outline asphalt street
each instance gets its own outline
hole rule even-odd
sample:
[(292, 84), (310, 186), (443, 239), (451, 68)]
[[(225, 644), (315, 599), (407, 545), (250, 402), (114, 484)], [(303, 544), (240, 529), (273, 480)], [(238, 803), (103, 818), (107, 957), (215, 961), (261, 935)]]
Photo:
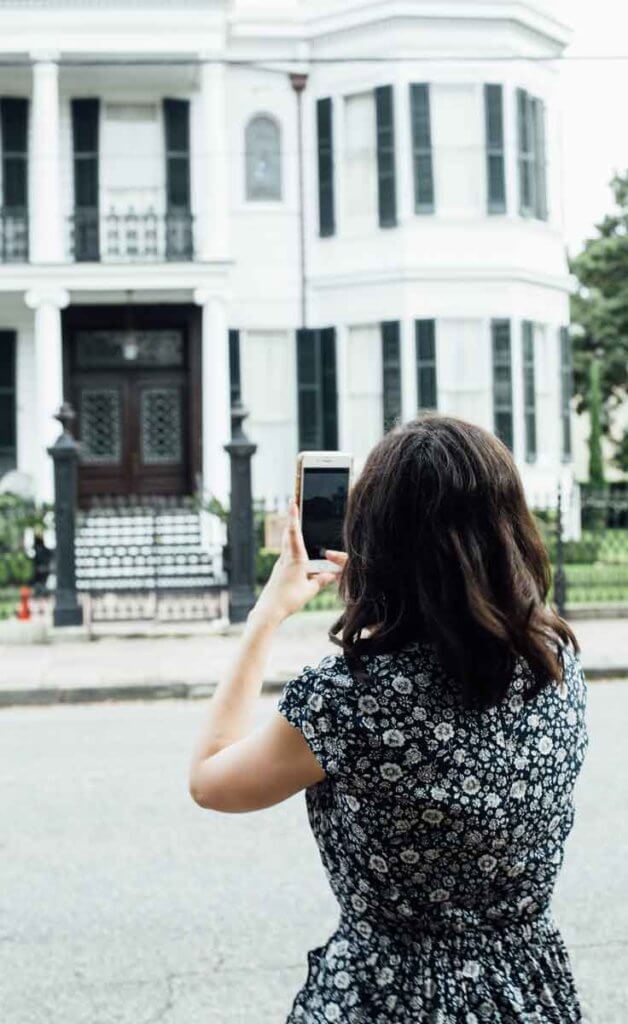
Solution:
[[(5, 1024), (282, 1024), (306, 972), (306, 950), (324, 942), (336, 923), (336, 913), (306, 821), (302, 795), (274, 809), (249, 816), (221, 816), (196, 809), (186, 793), (187, 758), (204, 708), (201, 703), (165, 702), (156, 704), (113, 704), (12, 709), (0, 712), (0, 842), (3, 865), (0, 899), (0, 1023)], [(554, 908), (571, 952), (588, 1024), (628, 1023), (628, 743), (628, 681), (591, 684), (589, 707), (591, 743), (587, 765), (579, 786), (577, 825), (571, 838)], [(272, 713), (274, 698), (263, 698), (260, 714)]]

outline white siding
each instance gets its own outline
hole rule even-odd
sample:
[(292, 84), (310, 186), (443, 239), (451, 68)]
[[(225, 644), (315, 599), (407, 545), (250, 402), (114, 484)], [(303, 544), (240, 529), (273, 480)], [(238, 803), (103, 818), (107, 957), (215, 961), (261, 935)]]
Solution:
[(296, 420), (296, 369), (294, 335), (284, 331), (245, 331), (240, 334), (242, 400), (250, 415), (245, 424), (245, 428), (252, 441), (258, 445), (258, 450), (253, 459), (253, 489), (256, 497), (278, 498), (283, 501), (292, 488), (294, 478), (297, 441)]
[(356, 460), (356, 468), (360, 468), (373, 445), (380, 441), (383, 431), (382, 372), (382, 345), (380, 324), (349, 327), (347, 337), (347, 402), (348, 406), (347, 419), (348, 445)]
[(492, 428), (492, 368), (490, 356), (490, 341), (488, 324), (478, 319), (462, 319), (439, 318), (436, 323), (436, 338), (438, 410), (490, 429)]
[(440, 217), (474, 217), (484, 215), (485, 179), (485, 142), (482, 101), (482, 90), (475, 84), (444, 84), (440, 83), (430, 88), (431, 105), (433, 160), (435, 179), (435, 206)]
[(346, 97), (344, 103), (344, 166), (343, 170), (344, 184), (344, 225), (349, 234), (372, 230), (376, 222), (377, 208), (376, 131), (374, 92), (370, 92)]

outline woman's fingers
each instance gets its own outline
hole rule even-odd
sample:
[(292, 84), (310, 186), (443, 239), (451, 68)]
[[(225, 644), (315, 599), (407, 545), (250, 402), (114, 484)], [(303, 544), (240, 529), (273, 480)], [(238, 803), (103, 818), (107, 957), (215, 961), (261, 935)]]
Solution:
[(300, 525), (298, 508), (294, 499), (291, 499), (288, 511), (288, 517), (286, 530), (284, 535), (285, 539), (285, 545), (288, 553), (294, 560), (307, 560), (307, 555)]
[(319, 591), (330, 585), (338, 581), (338, 574), (334, 572), (322, 572), (313, 577), (317, 583)]
[(347, 561), (348, 557), (347, 553), (344, 552), (327, 549), (324, 553), (326, 559), (342, 568), (343, 568)]

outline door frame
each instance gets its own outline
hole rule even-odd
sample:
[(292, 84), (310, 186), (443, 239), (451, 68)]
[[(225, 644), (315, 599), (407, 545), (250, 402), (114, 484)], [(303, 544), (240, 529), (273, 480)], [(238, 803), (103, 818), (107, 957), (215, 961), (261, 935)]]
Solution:
[[(195, 494), (202, 467), (202, 442), (201, 438), (202, 394), (201, 356), (202, 309), (192, 304), (133, 305), (134, 325), (141, 329), (155, 329), (176, 328), (183, 330), (187, 348), (187, 393), (189, 397), (186, 419), (186, 434), (188, 439), (186, 495)], [(127, 309), (126, 304), (70, 306), (62, 312), (63, 360), (63, 390), (65, 399), (70, 401), (74, 371), (72, 360), (72, 338), (75, 331), (80, 329), (95, 330), (102, 329), (123, 330), (127, 322)]]

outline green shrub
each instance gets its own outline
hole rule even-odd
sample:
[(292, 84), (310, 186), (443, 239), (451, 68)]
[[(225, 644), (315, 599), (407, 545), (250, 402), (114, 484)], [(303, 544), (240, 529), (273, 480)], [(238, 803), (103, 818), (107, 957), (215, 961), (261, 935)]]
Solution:
[(11, 577), (10, 565), (9, 560), (9, 556), (5, 554), (0, 554), (0, 587), (7, 586), (10, 581)]
[(256, 583), (262, 585), (266, 583), (272, 571), (272, 569), (278, 557), (277, 552), (261, 547), (257, 549), (256, 557), (255, 570)]

